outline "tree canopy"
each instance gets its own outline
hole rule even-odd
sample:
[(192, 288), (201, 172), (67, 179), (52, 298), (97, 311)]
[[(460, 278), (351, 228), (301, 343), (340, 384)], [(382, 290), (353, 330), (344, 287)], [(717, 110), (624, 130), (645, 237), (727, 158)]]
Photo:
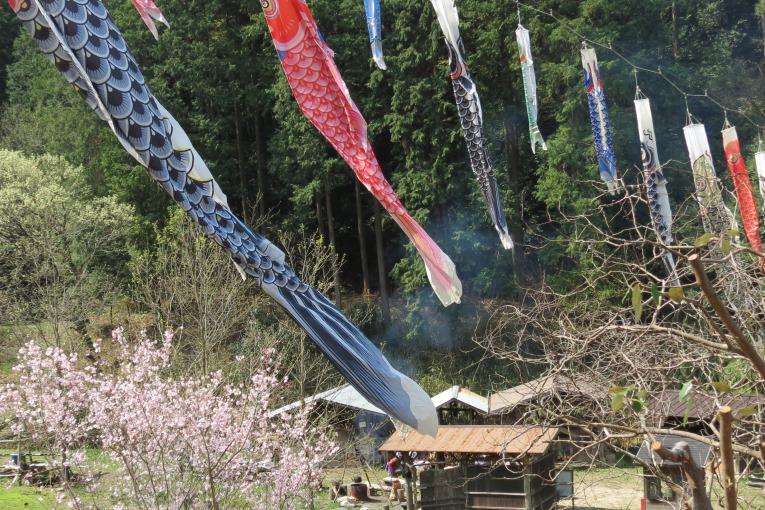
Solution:
[[(763, 111), (763, 7), (757, 0), (686, 0), (630, 2), (544, 0), (520, 7), (523, 24), (530, 30), (539, 87), (540, 127), (550, 146), (546, 153), (531, 154), (515, 35), (518, 4), (509, 0), (458, 0), (466, 55), (482, 101), (487, 139), (511, 228), (520, 245), (513, 256), (500, 247), (471, 173), (448, 76), (447, 51), (429, 3), (389, 0), (383, 3), (383, 34), (388, 72), (375, 68), (369, 49), (361, 0), (313, 1), (311, 7), (352, 94), (369, 124), (370, 139), (385, 172), (405, 204), (455, 262), (465, 288), (464, 304), (441, 310), (428, 287), (423, 266), (388, 217), (381, 222), (383, 272), (395, 300), (406, 303), (405, 320), (379, 326), (377, 336), (393, 343), (414, 340), (435, 350), (461, 345), (474, 332), (477, 310), (485, 300), (511, 300), (546, 275), (561, 291), (579, 281), (582, 271), (599, 271), (596, 261), (588, 260), (563, 216), (583, 212), (593, 201), (602, 200), (582, 80), (579, 51), (584, 37), (601, 44), (597, 48), (608, 95), (620, 174), (637, 183), (640, 157), (633, 103), (636, 79), (652, 103), (672, 203), (684, 202), (693, 190), (681, 131), (686, 119), (686, 99), (693, 114), (706, 123), (720, 175), (727, 181), (717, 129), (723, 122), (723, 110), (706, 97), (684, 96), (664, 78), (689, 94), (708, 95), (760, 123)], [(186, 129), (230, 199), (233, 209), (249, 218), (268, 213), (267, 231), (317, 230), (345, 261), (339, 280), (347, 293), (362, 290), (361, 250), (369, 251), (367, 274), (377, 275), (372, 199), (363, 191), (359, 207), (353, 199), (354, 177), (346, 165), (300, 113), (281, 70), (256, 0), (164, 0), (160, 6), (172, 25), (155, 42), (127, 1), (111, 1), (109, 6), (158, 97)], [(53, 154), (83, 169), (84, 184), (100, 202), (133, 206), (139, 227), (129, 241), (142, 251), (157, 249), (155, 231), (167, 223), (173, 208), (103, 126), (20, 31), (10, 11), (0, 11), (0, 146), (34, 155)], [(757, 127), (734, 111), (729, 111), (750, 156), (757, 139)], [(605, 289), (605, 295), (620, 296), (623, 289)], [(380, 291), (378, 278), (371, 278), (371, 291)], [(359, 244), (358, 215), (366, 240)], [(635, 71), (629, 63), (659, 72)]]

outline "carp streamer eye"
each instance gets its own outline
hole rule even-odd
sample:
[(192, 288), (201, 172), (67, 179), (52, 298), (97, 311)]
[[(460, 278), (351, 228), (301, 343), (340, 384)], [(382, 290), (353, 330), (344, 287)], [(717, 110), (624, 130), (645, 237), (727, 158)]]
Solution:
[(277, 13), (277, 8), (275, 0), (259, 0), (266, 17), (274, 17)]

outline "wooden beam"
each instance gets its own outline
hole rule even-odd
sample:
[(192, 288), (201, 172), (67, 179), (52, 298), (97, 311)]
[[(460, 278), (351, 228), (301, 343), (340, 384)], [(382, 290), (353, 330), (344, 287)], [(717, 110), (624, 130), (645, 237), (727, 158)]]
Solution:
[(720, 451), (722, 462), (721, 470), (722, 472), (722, 482), (724, 490), (725, 502), (725, 510), (737, 510), (737, 505), (736, 486), (735, 467), (733, 458), (732, 439), (732, 409), (728, 406), (723, 406), (718, 411), (719, 429)]

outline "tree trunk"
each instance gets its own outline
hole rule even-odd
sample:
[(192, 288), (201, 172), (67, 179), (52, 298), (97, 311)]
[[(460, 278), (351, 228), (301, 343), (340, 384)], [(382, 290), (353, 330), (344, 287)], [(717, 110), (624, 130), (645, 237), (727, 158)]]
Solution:
[(234, 118), (237, 153), (239, 172), (241, 203), (242, 216), (246, 224), (249, 223), (249, 210), (247, 202), (247, 193), (248, 183), (245, 158), (246, 156), (243, 144), (240, 115), (237, 100), (234, 103)]
[(672, 35), (672, 40), (673, 56), (676, 61), (680, 59), (679, 44), (679, 39), (677, 21), (677, 9), (676, 0), (673, 0), (671, 4), (671, 13)]
[(266, 207), (265, 186), (264, 182), (265, 166), (265, 151), (264, 149), (265, 141), (263, 137), (263, 119), (259, 108), (255, 110), (255, 141), (256, 163), (256, 175), (258, 190), (258, 211), (261, 216), (265, 216)]
[(363, 294), (367, 296), (370, 292), (370, 281), (367, 252), (365, 238), (365, 234), (362, 197), (358, 180), (355, 180), (355, 192), (357, 219), (357, 230), (359, 242), (361, 264), (362, 268), (363, 288)]
[[(512, 199), (509, 217), (509, 229), (515, 243), (519, 246), (523, 242), (524, 234), (522, 227), (522, 171), (520, 167), (520, 135), (516, 117), (509, 109), (505, 111), (504, 119), (505, 153), (508, 181), (508, 188), (511, 192)], [(516, 279), (522, 274), (523, 258), (522, 250), (517, 248), (514, 252), (513, 262), (514, 266), (514, 274)]]
[(385, 327), (390, 323), (390, 310), (387, 290), (385, 262), (384, 261), (384, 252), (382, 226), (382, 211), (379, 203), (376, 199), (374, 204), (375, 226), (375, 240), (377, 256), (379, 287), (381, 302), (381, 312), (382, 322)]
[(78, 317), (72, 322), (72, 327), (76, 333), (78, 333), (84, 342), (87, 349), (87, 352), (85, 356), (89, 361), (94, 362), (96, 361), (94, 354), (95, 348), (93, 341), (87, 330), (90, 320), (85, 317)]
[(329, 177), (325, 182), (325, 196), (327, 216), (328, 235), (332, 253), (335, 259), (334, 276), (335, 298), (335, 303), (339, 308), (341, 304), (341, 290), (340, 273), (338, 265), (339, 261), (338, 249), (337, 249), (334, 224), (334, 219), (332, 207), (331, 192), (329, 181)]
[(761, 18), (761, 24), (763, 43), (763, 58), (765, 58), (765, 4), (762, 4), (762, 6), (761, 11), (762, 9)]
[(691, 493), (692, 507), (693, 510), (712, 510), (712, 506), (709, 498), (706, 492), (706, 474), (703, 466), (696, 465), (686, 442), (679, 442), (674, 446), (672, 450), (668, 450), (659, 442), (652, 443), (652, 451), (665, 460), (671, 461), (679, 464), (684, 474)]
[(732, 409), (727, 406), (723, 406), (718, 411), (719, 433), (722, 478), (725, 500), (725, 510), (736, 510), (737, 506), (736, 481), (734, 459), (732, 445)]
[(321, 237), (325, 237), (325, 230), (323, 210), (321, 193), (317, 193), (315, 196), (315, 202), (317, 222), (317, 226), (318, 232)]

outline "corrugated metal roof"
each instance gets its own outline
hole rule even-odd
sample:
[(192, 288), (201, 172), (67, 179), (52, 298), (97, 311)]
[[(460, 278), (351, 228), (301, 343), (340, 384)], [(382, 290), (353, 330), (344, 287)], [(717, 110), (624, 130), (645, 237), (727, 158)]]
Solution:
[(458, 402), (470, 407), (482, 413), (487, 414), (489, 407), (489, 403), (487, 398), (473, 392), (460, 386), (456, 385), (432, 397), (433, 404), (438, 409), (453, 402)]
[[(322, 402), (322, 401), (360, 410), (385, 415), (385, 413), (367, 400), (354, 388), (350, 385), (346, 384), (306, 398), (304, 400), (305, 404)], [(269, 415), (271, 417), (300, 408), (303, 402), (297, 401), (271, 412)]]
[[(689, 438), (673, 435), (656, 435), (655, 437), (666, 449), (671, 450), (680, 442), (687, 442), (693, 459), (697, 466), (701, 467), (705, 466), (712, 452), (712, 447), (705, 443)], [(642, 444), (637, 454), (637, 458), (648, 464), (654, 464), (660, 466), (668, 466), (677, 465), (677, 463), (669, 461), (665, 461), (651, 450), (651, 445), (649, 440), (645, 440)]]
[[(355, 388), (347, 384), (308, 397), (303, 401), (307, 404), (314, 402), (327, 402), (365, 411), (381, 414), (386, 414), (367, 400)], [(471, 391), (459, 386), (453, 387), (432, 397), (433, 405), (438, 408), (448, 404), (453, 401), (457, 401), (484, 413), (488, 413), (488, 399)], [(271, 412), (269, 416), (275, 416), (285, 412), (297, 409), (302, 405), (302, 401), (296, 401)]]
[(564, 395), (580, 395), (595, 399), (606, 398), (608, 386), (604, 388), (593, 383), (575, 379), (564, 375), (555, 374), (545, 376), (491, 395), (489, 399), (489, 414), (501, 414), (520, 404), (539, 397), (555, 394)]
[(540, 455), (546, 452), (557, 435), (559, 429), (550, 427), (524, 426), (440, 426), (435, 438), (410, 430), (404, 433), (396, 432), (378, 449), (383, 452), (406, 451), (437, 453), (498, 454), (519, 455), (523, 454)]

